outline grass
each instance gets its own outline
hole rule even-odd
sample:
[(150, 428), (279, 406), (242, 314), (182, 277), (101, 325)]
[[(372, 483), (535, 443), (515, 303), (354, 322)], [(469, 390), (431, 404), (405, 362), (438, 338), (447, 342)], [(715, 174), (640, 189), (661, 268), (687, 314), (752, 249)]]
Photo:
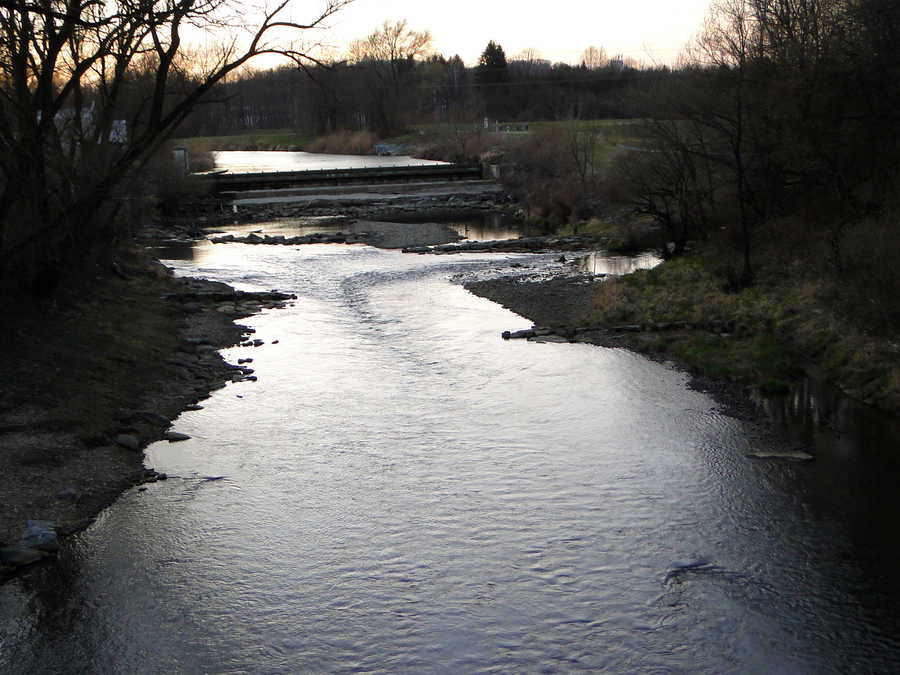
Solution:
[(294, 129), (274, 129), (272, 130), (261, 130), (232, 135), (220, 136), (210, 136), (175, 139), (174, 144), (186, 147), (193, 154), (204, 152), (226, 150), (272, 150), (276, 149), (291, 150), (298, 150), (305, 146), (310, 140), (309, 136), (297, 133)]
[(885, 411), (900, 412), (900, 359), (889, 341), (874, 337), (836, 313), (830, 305), (827, 282), (804, 279), (799, 272), (782, 267), (762, 268), (756, 285), (736, 293), (723, 290), (724, 281), (716, 271), (720, 262), (707, 253), (668, 261), (653, 270), (642, 271), (601, 284), (593, 300), (589, 323), (605, 326), (628, 324), (676, 324), (679, 329), (635, 334), (631, 346), (645, 352), (671, 354), (699, 374), (752, 384), (767, 393), (783, 392), (805, 372), (811, 372), (841, 386), (846, 392)]
[[(642, 143), (637, 120), (604, 119), (577, 122), (565, 121), (501, 123), (501, 126), (527, 128), (528, 133), (483, 133), (481, 126), (470, 123), (431, 123), (414, 125), (407, 133), (379, 140), (384, 143), (411, 147), (419, 151), (443, 145), (457, 146), (461, 137), (483, 136), (482, 142), (474, 145), (488, 152), (490, 147), (520, 146), (537, 135), (560, 139), (571, 133), (575, 124), (579, 133), (591, 135), (595, 141), (593, 163), (598, 171), (605, 171), (612, 167), (615, 160), (626, 151), (623, 146), (636, 146)], [(340, 131), (319, 137), (299, 133), (292, 129), (262, 129), (238, 134), (175, 139), (174, 144), (186, 147), (192, 154), (224, 150), (308, 150), (314, 152), (334, 152), (366, 154), (372, 151), (371, 146), (378, 141), (377, 136), (363, 132)]]

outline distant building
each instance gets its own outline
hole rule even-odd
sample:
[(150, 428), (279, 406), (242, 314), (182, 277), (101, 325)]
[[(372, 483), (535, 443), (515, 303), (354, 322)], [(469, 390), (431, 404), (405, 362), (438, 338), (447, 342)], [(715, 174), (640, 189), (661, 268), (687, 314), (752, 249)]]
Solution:
[[(76, 111), (72, 108), (66, 108), (59, 111), (54, 117), (55, 125), (62, 135), (72, 137), (79, 133), (84, 137), (93, 137), (95, 133), (96, 104), (92, 102), (89, 107), (82, 109), (80, 117), (80, 131), (76, 124)], [(108, 140), (111, 144), (123, 145), (128, 142), (127, 120), (113, 120), (109, 131)], [(42, 118), (39, 110), (38, 115), (38, 122)]]

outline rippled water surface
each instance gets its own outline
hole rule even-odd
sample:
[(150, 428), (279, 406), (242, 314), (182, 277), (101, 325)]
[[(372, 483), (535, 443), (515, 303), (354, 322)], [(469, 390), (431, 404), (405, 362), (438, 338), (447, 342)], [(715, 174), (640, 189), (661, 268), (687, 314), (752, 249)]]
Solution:
[(359, 246), (254, 247), (234, 244), (210, 248), (180, 268), (250, 289), (278, 288), (298, 293), (295, 305), (248, 319), (265, 346), (228, 350), (229, 360), (252, 356), (259, 382), (232, 384), (207, 400), (205, 410), (183, 414), (174, 427), (194, 437), (185, 443), (151, 445), (147, 463), (175, 478), (128, 493), (60, 554), (60, 561), (0, 588), (0, 670), (11, 672), (563, 672), (604, 669), (615, 672), (888, 672), (900, 666), (895, 560), (856, 540), (853, 526), (817, 497), (815, 476), (837, 460), (824, 454), (814, 464), (759, 463), (744, 456), (765, 442), (702, 395), (687, 388), (685, 375), (627, 352), (580, 345), (503, 342), (499, 332), (527, 327), (526, 321), (450, 282), (453, 277), (507, 265), (505, 256), (411, 256)]

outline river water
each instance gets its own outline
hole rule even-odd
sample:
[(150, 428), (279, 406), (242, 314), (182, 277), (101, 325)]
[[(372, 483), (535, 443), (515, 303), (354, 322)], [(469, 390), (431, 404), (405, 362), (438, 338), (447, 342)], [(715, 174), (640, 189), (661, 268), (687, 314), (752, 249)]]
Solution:
[(390, 167), (445, 164), (445, 162), (419, 159), (406, 156), (377, 156), (343, 155), (289, 151), (218, 151), (213, 153), (216, 168), (236, 173), (243, 173), (361, 168)]
[[(128, 492), (89, 529), (66, 544), (57, 564), (37, 569), (0, 588), (0, 672), (444, 672), (888, 672), (900, 669), (897, 561), (890, 491), (869, 505), (875, 475), (882, 491), (897, 467), (863, 448), (823, 445), (813, 463), (758, 462), (744, 455), (766, 445), (765, 436), (723, 413), (709, 397), (688, 388), (686, 375), (628, 352), (582, 345), (503, 342), (499, 332), (527, 327), (529, 322), (464, 290), (453, 279), (541, 259), (499, 255), (415, 256), (361, 246), (272, 247), (233, 244), (201, 247), (191, 261), (174, 262), (180, 272), (215, 278), (248, 290), (278, 288), (299, 295), (294, 305), (246, 319), (265, 346), (227, 350), (228, 360), (251, 357), (260, 381), (231, 384), (174, 423), (191, 441), (150, 446), (147, 463), (172, 479)], [(850, 464), (859, 468), (851, 485), (822, 479)], [(852, 517), (839, 507), (852, 500)]]

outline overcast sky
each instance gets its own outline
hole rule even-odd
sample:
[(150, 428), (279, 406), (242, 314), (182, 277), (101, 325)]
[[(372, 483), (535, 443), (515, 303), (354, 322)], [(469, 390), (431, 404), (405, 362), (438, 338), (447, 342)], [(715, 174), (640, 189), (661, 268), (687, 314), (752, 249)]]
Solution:
[(385, 21), (407, 19), (412, 29), (432, 31), (437, 51), (448, 57), (458, 53), (468, 65), (474, 65), (489, 40), (498, 41), (510, 58), (530, 47), (537, 48), (545, 59), (577, 63), (584, 48), (592, 45), (605, 48), (609, 56), (620, 53), (647, 63), (671, 63), (677, 56), (682, 46), (699, 31), (709, 0), (556, 0), (549, 2), (522, 0), (355, 0), (352, 4), (330, 20), (332, 28), (327, 41), (343, 46), (354, 39), (364, 37)]

